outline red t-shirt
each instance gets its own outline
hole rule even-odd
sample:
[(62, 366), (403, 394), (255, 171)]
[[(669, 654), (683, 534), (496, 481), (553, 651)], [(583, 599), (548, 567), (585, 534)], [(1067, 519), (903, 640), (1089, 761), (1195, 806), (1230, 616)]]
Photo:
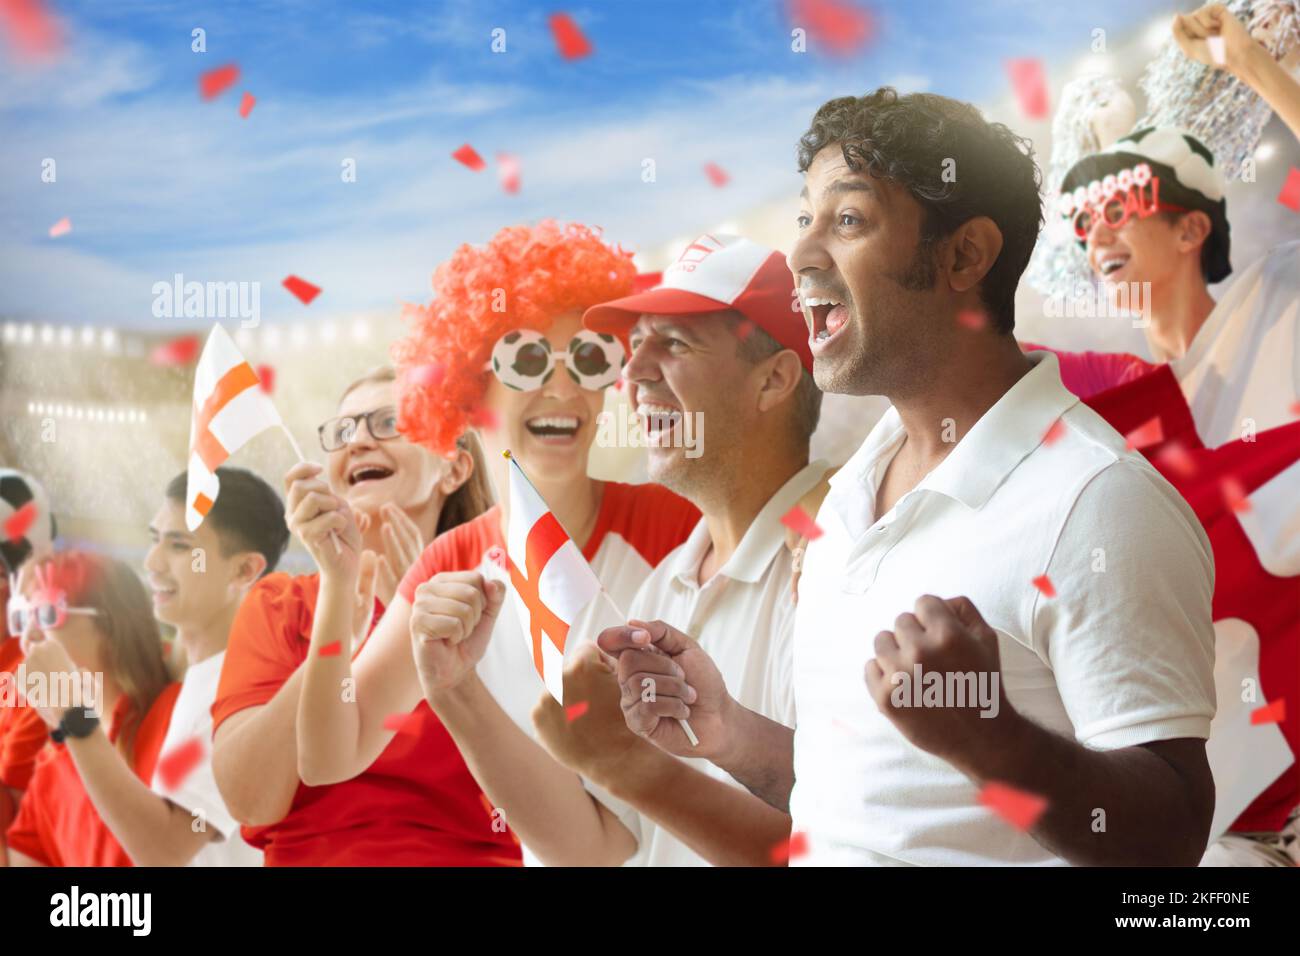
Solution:
[[(288, 814), (275, 824), (241, 828), (246, 842), (264, 850), (266, 866), (520, 866), (521, 851), (510, 833), (493, 831), (491, 811), (446, 729), (423, 700), (403, 728), (368, 769), (346, 782), (316, 787), (299, 784)], [(278, 572), (262, 579), (249, 591), (234, 621), (212, 714), (215, 729), (235, 712), (268, 703), (307, 657), (320, 576), (293, 577)]]
[[(16, 817), (7, 834), (9, 848), (48, 866), (65, 867), (130, 867), (132, 861), (100, 817), (82, 782), (74, 761), (66, 746), (52, 745), (41, 755)], [(180, 683), (171, 683), (158, 696), (136, 731), (132, 769), (146, 786), (150, 785), (180, 687)], [(122, 696), (115, 709), (114, 731), (108, 735), (113, 743), (130, 706), (129, 698)]]
[[(0, 694), (7, 699), (13, 697), (14, 707), (0, 705), (0, 786), (26, 791), (35, 768), (36, 759), (49, 740), (47, 727), (35, 709), (19, 703), (16, 671), (23, 660), (19, 639), (15, 637), (0, 641), (0, 673), (10, 677), (0, 677), (0, 681), (12, 681), (9, 687), (0, 689)], [(0, 830), (4, 829), (3, 809), (0, 809)]]

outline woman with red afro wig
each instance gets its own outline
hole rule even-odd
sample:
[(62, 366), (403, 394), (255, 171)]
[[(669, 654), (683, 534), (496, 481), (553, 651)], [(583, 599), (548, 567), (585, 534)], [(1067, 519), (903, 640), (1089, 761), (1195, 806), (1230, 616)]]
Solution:
[[(478, 426), (498, 490), (506, 487), (503, 451), (510, 450), (617, 604), (625, 607), (650, 569), (686, 539), (700, 517), (695, 507), (662, 487), (595, 480), (586, 471), (606, 388), (618, 382), (627, 351), (620, 339), (583, 329), (581, 318), (587, 308), (631, 293), (635, 272), (630, 253), (607, 245), (593, 228), (551, 221), (502, 229), (484, 247), (462, 246), (434, 274), (435, 299), (427, 306), (408, 308), (409, 334), (392, 348), (399, 379), (400, 428), (410, 440), (445, 455), (468, 428)], [(480, 517), (438, 536), (406, 574), (396, 597), (355, 661), (345, 652), (312, 667), (330, 667), (330, 679), (304, 690), (297, 723), (299, 768), (305, 783), (314, 786), (348, 779), (364, 771), (393, 739), (399, 716), (426, 702), (435, 710), (466, 705), (472, 695), (476, 726), (491, 737), (495, 756), (521, 768), (541, 768), (549, 790), (585, 799), (581, 779), (552, 759), (534, 739), (530, 713), (545, 689), (534, 665), (534, 641), (506, 597), (509, 579), (503, 568), (509, 500), (502, 500)], [(531, 847), (546, 862), (566, 862), (565, 847), (588, 845), (607, 825), (609, 811), (590, 799), (555, 844)], [(411, 653), (445, 648), (472, 667), (456, 688), (423, 688)], [(569, 629), (566, 651), (593, 639), (603, 627), (619, 623), (606, 601), (594, 601)], [(537, 794), (537, 773), (519, 773), (519, 795), (508, 795), (513, 819)], [(500, 829), (498, 815), (474, 806), (465, 825), (481, 828), (485, 842)], [(340, 641), (348, 647), (348, 634), (322, 634), (317, 627), (311, 643)], [(342, 701), (338, 680), (355, 679), (355, 696)], [(623, 857), (636, 849), (629, 837)]]

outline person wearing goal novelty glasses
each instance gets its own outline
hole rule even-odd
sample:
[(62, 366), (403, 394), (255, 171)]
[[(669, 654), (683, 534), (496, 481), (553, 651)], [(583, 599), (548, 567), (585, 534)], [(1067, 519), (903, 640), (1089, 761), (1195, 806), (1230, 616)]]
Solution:
[[(607, 244), (590, 227), (549, 221), (503, 228), (484, 247), (462, 246), (433, 274), (434, 300), (408, 311), (409, 333), (392, 349), (399, 376), (399, 427), (404, 437), (436, 454), (446, 454), (466, 430), (478, 425), (497, 490), (507, 488), (503, 451), (509, 448), (616, 603), (625, 606), (649, 571), (686, 537), (700, 516), (692, 505), (662, 487), (595, 480), (588, 476), (588, 459), (607, 388), (617, 382), (627, 354), (623, 339), (582, 329), (583, 309), (632, 292), (635, 271), (630, 254)], [(503, 497), (485, 514), (435, 538), (408, 572), (373, 633), (353, 660), (349, 622), (355, 570), (335, 587), (323, 584), (299, 702), (296, 742), (300, 777), (311, 788), (361, 775), (387, 746), (428, 745), (434, 734), (448, 773), (482, 775), (484, 760), (508, 769), (509, 788), (489, 790), (487, 811), (480, 792), (448, 794), (426, 785), (426, 826), (437, 826), (494, 850), (476, 862), (468, 853), (452, 863), (509, 863), (495, 845), (530, 805), (582, 794), (582, 779), (558, 766), (533, 738), (530, 714), (544, 688), (533, 664), (529, 638), (506, 595), (502, 562), (510, 501)], [(469, 768), (444, 720), (413, 726), (405, 716), (429, 709), (412, 656), (413, 635), (460, 639), (454, 653), (472, 655), (477, 719), (494, 746), (473, 752)], [(549, 863), (595, 842), (616, 817), (599, 801), (587, 800), (583, 813), (533, 849)], [(594, 636), (615, 615), (604, 601), (586, 608), (569, 633)], [(630, 839), (604, 861), (617, 864), (635, 849)], [(340, 681), (355, 680), (355, 701), (340, 699)], [(537, 766), (556, 771), (539, 789)], [(345, 551), (355, 531), (341, 529)], [(420, 786), (420, 781), (402, 780), (392, 786)], [(342, 653), (320, 654), (335, 643)], [(510, 842), (516, 865), (521, 852)]]

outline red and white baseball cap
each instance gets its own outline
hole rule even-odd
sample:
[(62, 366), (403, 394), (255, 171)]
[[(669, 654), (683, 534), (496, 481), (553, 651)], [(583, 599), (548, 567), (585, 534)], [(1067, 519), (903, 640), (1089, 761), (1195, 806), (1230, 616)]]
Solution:
[(735, 310), (786, 348), (797, 353), (805, 369), (811, 373), (813, 365), (805, 322), (794, 295), (795, 283), (784, 254), (736, 235), (704, 234), (692, 242), (672, 265), (663, 271), (661, 283), (654, 288), (589, 308), (583, 315), (584, 326), (594, 331), (626, 335), (642, 314), (686, 315)]

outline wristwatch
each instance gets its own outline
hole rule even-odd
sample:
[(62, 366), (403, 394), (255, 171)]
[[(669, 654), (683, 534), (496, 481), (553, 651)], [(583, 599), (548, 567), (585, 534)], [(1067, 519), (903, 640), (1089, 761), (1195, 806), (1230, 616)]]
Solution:
[(81, 708), (71, 708), (64, 713), (59, 725), (50, 732), (51, 739), (58, 744), (62, 744), (67, 738), (82, 739), (91, 735), (98, 726), (100, 721), (99, 717), (91, 711)]

